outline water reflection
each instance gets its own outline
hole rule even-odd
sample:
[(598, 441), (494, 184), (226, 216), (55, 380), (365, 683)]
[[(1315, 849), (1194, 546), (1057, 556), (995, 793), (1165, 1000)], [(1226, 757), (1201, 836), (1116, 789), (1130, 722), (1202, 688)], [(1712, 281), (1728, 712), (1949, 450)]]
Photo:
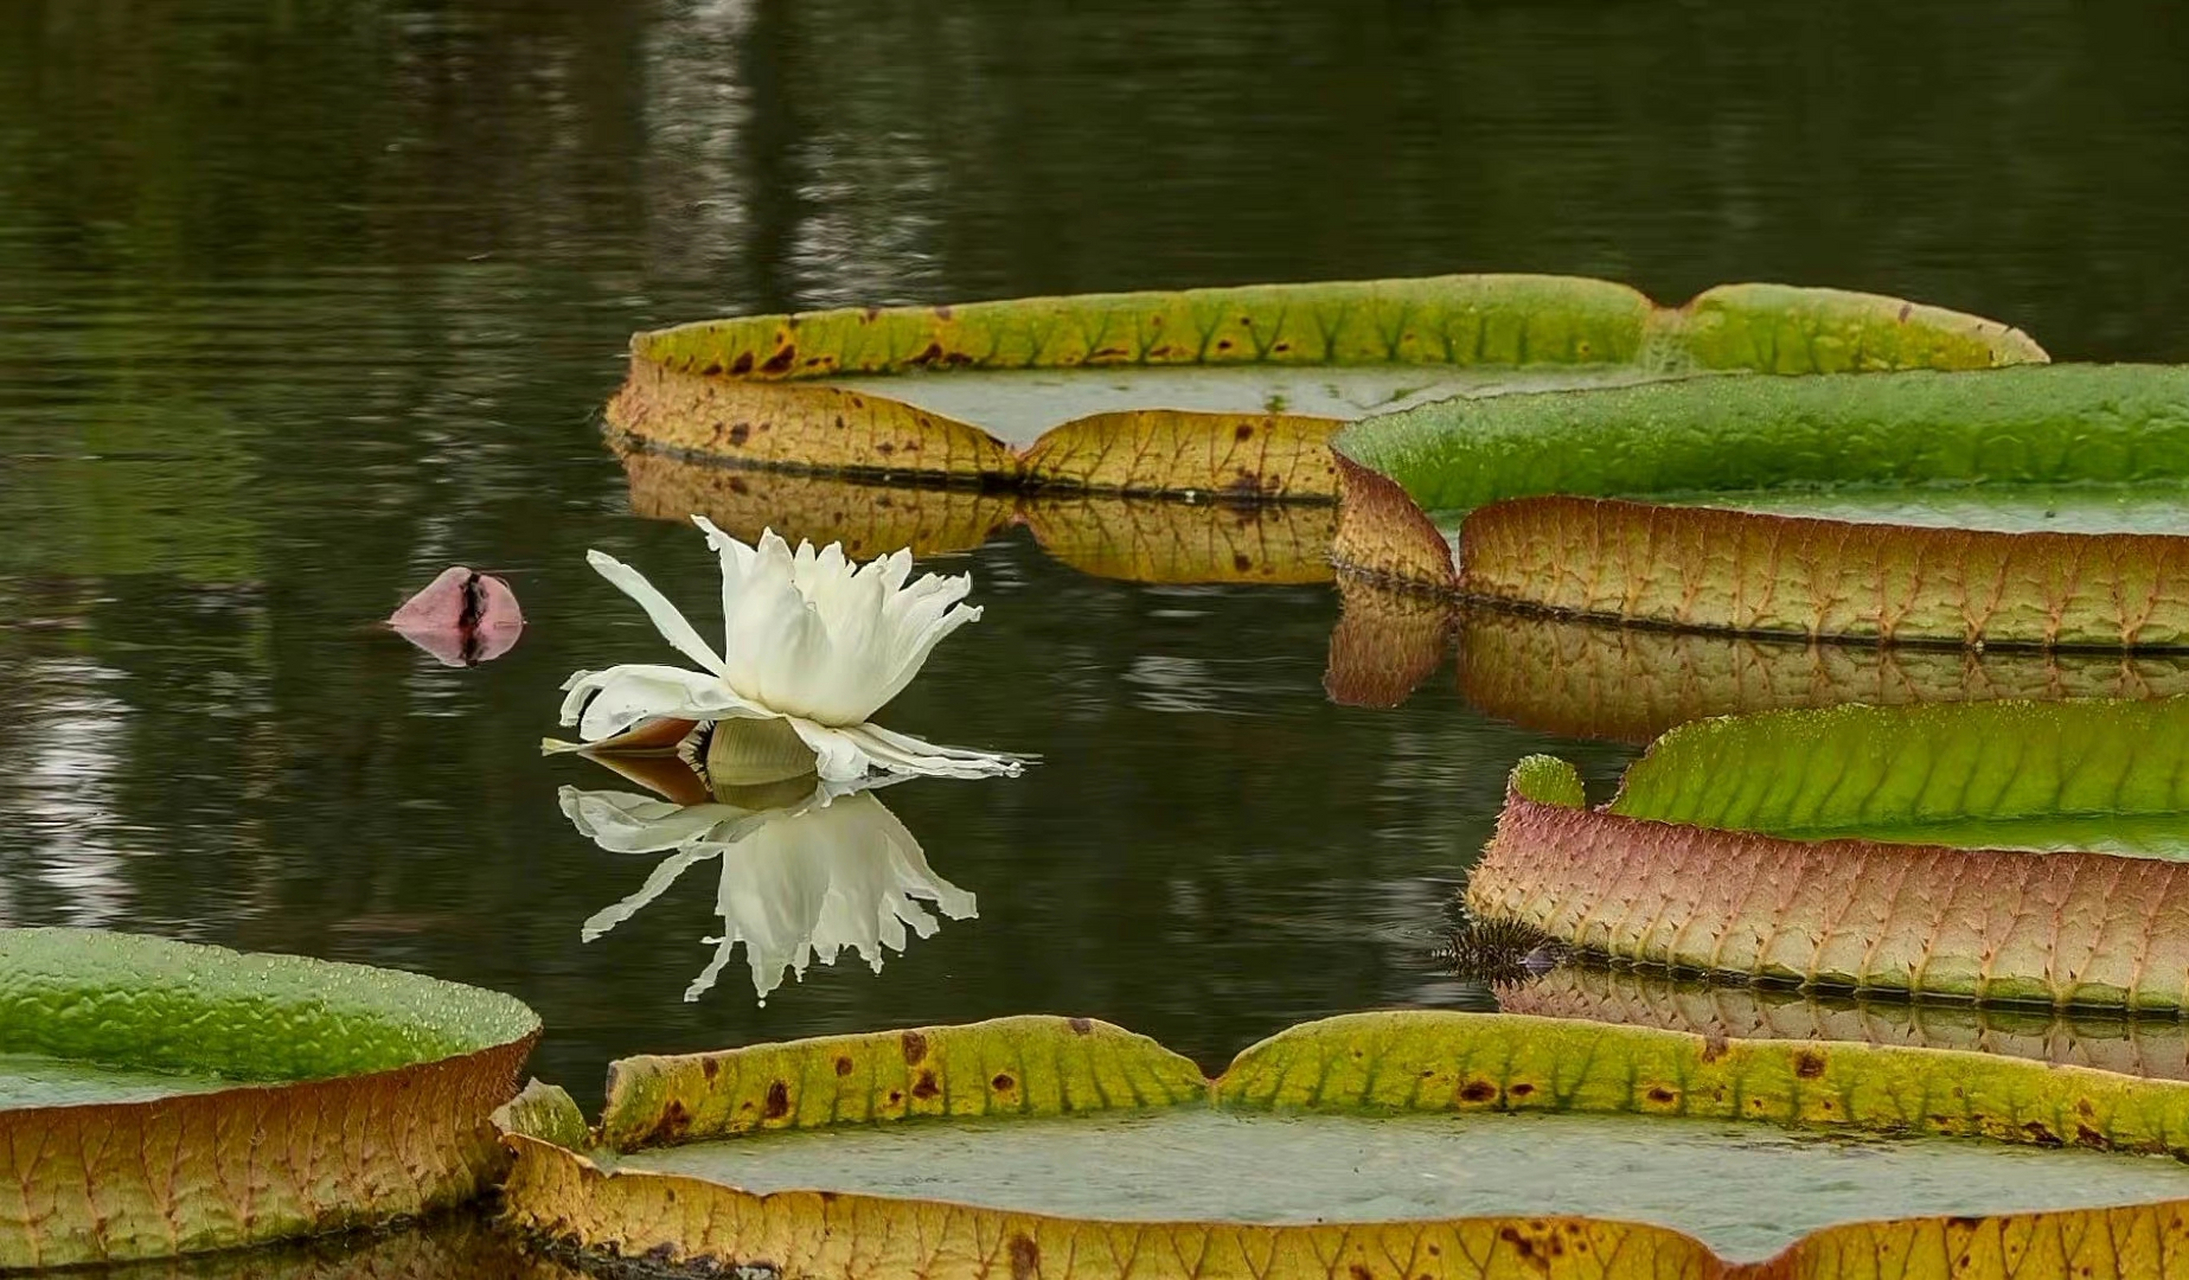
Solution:
[(665, 854), (634, 893), (590, 916), (581, 927), (586, 942), (599, 938), (649, 905), (698, 864), (717, 863), (716, 908), (723, 932), (704, 940), (716, 953), (683, 994), (691, 1002), (712, 988), (741, 943), (755, 992), (763, 1004), (789, 973), (802, 980), (813, 962), (830, 965), (848, 948), (879, 973), (889, 952), (903, 953), (911, 937), (929, 938), (941, 927), (934, 910), (955, 921), (977, 916), (975, 896), (944, 879), (929, 866), (919, 842), (874, 793), (906, 778), (888, 774), (841, 782), (818, 777), (808, 758), (793, 768), (770, 768), (785, 758), (760, 725), (727, 721), (718, 731), (703, 731), (704, 755), (686, 743), (678, 752), (593, 756), (654, 794), (561, 787), (559, 806), (576, 829), (604, 850), (623, 855)]
[(1339, 582), (1343, 611), (1329, 641), (1324, 687), (1332, 701), (1349, 706), (1390, 708), (1402, 705), (1457, 652), (1457, 683), (1462, 699), (1473, 709), (1529, 730), (1571, 738), (1646, 745), (1676, 725), (1716, 716), (1855, 703), (1880, 706), (2081, 699), (2160, 699), (2189, 692), (2189, 655), (2169, 652), (1979, 650), (1850, 642), (1817, 642), (1635, 627), (1448, 601), (1440, 596), (1349, 578)]
[(1495, 984), (1497, 1004), (1503, 1011), (1661, 1028), (1724, 1038), (1823, 1040), (1978, 1051), (2159, 1078), (2189, 1079), (2189, 1029), (2176, 1017), (2133, 1017), (2114, 1012), (1877, 999), (1847, 994), (1816, 994), (1569, 963), (1544, 973)]

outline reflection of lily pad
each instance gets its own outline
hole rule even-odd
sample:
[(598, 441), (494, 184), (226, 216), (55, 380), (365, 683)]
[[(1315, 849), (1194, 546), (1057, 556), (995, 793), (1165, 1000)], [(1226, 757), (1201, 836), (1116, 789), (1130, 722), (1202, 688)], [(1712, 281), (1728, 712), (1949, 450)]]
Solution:
[(900, 486), (849, 476), (766, 472), (639, 451), (623, 452), (633, 508), (641, 516), (683, 521), (696, 512), (734, 536), (755, 541), (765, 528), (820, 544), (840, 541), (852, 558), (870, 557), (907, 546), (920, 557), (977, 548), (1012, 522), (1025, 525), (1052, 556), (1088, 574), (1149, 583), (1295, 583), (1327, 581), (1332, 575), (1327, 553), (1336, 518), (1328, 504), (1186, 503), (1104, 493), (1008, 492), (950, 485)]
[[(1582, 806), (1579, 779), (1565, 762), (1534, 756), (1516, 768), (1494, 839), (1469, 880), (1466, 903), (1476, 918), (1528, 927), (1582, 950), (1641, 965), (1710, 971), (1802, 986), (1899, 991), (1998, 1002), (2180, 1010), (2189, 996), (2189, 863), (2179, 861), (2186, 829), (2177, 761), (2189, 743), (2179, 724), (2189, 702), (2000, 703), (1908, 708), (1845, 707), (1698, 722), (1668, 734), (1629, 773), (1618, 799), (1599, 810)], [(2038, 851), (2102, 835), (2109, 846), (2158, 856)]]
[(76, 1273), (90, 1280), (587, 1280), (586, 1271), (559, 1262), (540, 1249), (522, 1248), (516, 1239), (465, 1211), (392, 1232), (348, 1233), (257, 1248), (100, 1267)]
[[(1707, 717), (1786, 708), (1821, 707), (1850, 702), (1885, 705), (2077, 698), (2152, 698), (2189, 692), (2189, 655), (1948, 649), (1929, 647), (1824, 644), (1616, 626), (1492, 608), (1459, 606), (1455, 612), (1460, 690), (1477, 709), (1543, 732), (1644, 744), (1676, 725)], [(1354, 645), (1390, 654), (1419, 645), (1415, 631), (1387, 627), (1354, 636)], [(1347, 585), (1348, 619), (1355, 595), (1393, 593)]]
[[(0, 1112), (0, 1175), (21, 1192), (0, 1209), (0, 1266), (50, 1266), (201, 1251), (368, 1224), (470, 1199), (496, 1164), (486, 1114), (507, 1097), (540, 1026), (528, 1009), (507, 997), (405, 973), (80, 930), (0, 930), (0, 985), (8, 1049), (40, 1059), (46, 1087)], [(53, 1097), (54, 1061), (67, 1064), (69, 1097)], [(158, 1073), (176, 1077), (175, 1088), (156, 1097)]]
[(1627, 286), (1578, 278), (1485, 275), (1083, 296), (749, 317), (691, 324), (634, 336), (632, 374), (607, 411), (612, 432), (631, 444), (763, 466), (1128, 492), (1329, 500), (1337, 489), (1325, 441), (1339, 422), (1447, 397), (1626, 383), (1712, 369), (1780, 372), (1913, 367), (1965, 368), (2045, 358), (2024, 335), (1993, 322), (1891, 299), (1832, 291), (1746, 285), (1713, 289), (1679, 310), (1660, 308)]
[[(1526, 608), (1660, 626), (1809, 637), (2053, 646), (2189, 647), (2189, 539), (2148, 530), (2189, 485), (2189, 369), (2063, 366), (1978, 372), (1783, 379), (1715, 379), (1594, 392), (1449, 402), (1356, 425), (1334, 443), (1350, 462), (1411, 502), (1352, 503), (1352, 469), (1336, 553), (1339, 563)], [(1424, 533), (1422, 508), (1460, 521), (1457, 572), (1441, 536)], [(1784, 513), (1805, 494), (1808, 511), (1874, 516), (1860, 521)], [(1977, 528), (1939, 527), (1968, 517), (1978, 503)], [(2075, 520), (2056, 519), (2065, 493)]]
[[(1772, 1275), (1833, 1274), (1967, 1249), (1973, 1276), (2010, 1275), (1992, 1261), (2003, 1244), (2048, 1274), (2137, 1275), (2137, 1258), (2118, 1249), (2179, 1211), (2189, 1179), (2174, 1162), (2042, 1151), (2053, 1146), (2174, 1154), (2189, 1150), (2189, 1086), (1968, 1053), (1808, 1042), (1728, 1041), (1649, 1029), (1503, 1015), (1380, 1012), (1305, 1024), (1246, 1050), (1216, 1082), (1150, 1042), (1096, 1022), (1027, 1018), (617, 1063), (601, 1128), (580, 1142), (576, 1109), (560, 1091), (540, 1089), (503, 1118), (517, 1158), (504, 1203), (513, 1224), (594, 1250), (700, 1268), (765, 1261), (789, 1274), (1204, 1276), (1728, 1275), (1733, 1269), (1692, 1234), (1587, 1212), (1647, 1201), (1667, 1180), (1544, 1176), (1534, 1211), (1478, 1183), (1441, 1202), (1424, 1178), (1480, 1175), (1450, 1152), (1497, 1144), (1501, 1164), (1526, 1161), (1531, 1145), (1584, 1154), (1592, 1142), (1625, 1145), (1612, 1115), (1706, 1180), (1714, 1159), (1739, 1161), (1741, 1196), (1771, 1206), (1771, 1176), (1798, 1190), (1810, 1162), (1860, 1158), (1835, 1180), (1874, 1188), (1858, 1214), (1922, 1208), (1956, 1215), (1823, 1225), (1769, 1264)], [(1770, 1246), (1723, 1229), (1771, 1214), (1711, 1215), (1712, 1195), (1655, 1196), (1660, 1211), (1751, 1257)], [(1989, 1140), (1818, 1146), (1788, 1140), (1800, 1131)], [(1416, 1176), (1378, 1204), (1376, 1154), (1395, 1147)], [(1350, 1212), (1320, 1219), (1286, 1184), (1327, 1190)], [(1102, 1170), (1059, 1180), (1042, 1169), (1083, 1159), (1103, 1151)], [(1836, 1216), (1806, 1199), (1788, 1217), (1812, 1226)], [(2054, 1206), (2145, 1200), (2133, 1207), (2030, 1209), (2036, 1189)], [(1942, 1174), (1924, 1191), (1906, 1184), (1912, 1166)], [(1971, 1175), (1989, 1160), (2007, 1174), (1988, 1188)]]
[(1978, 1051), (2157, 1078), (2189, 1080), (2189, 1028), (2176, 1018), (2135, 1018), (2083, 1010), (2072, 1011), (1865, 998), (1674, 978), (1658, 973), (1568, 963), (1497, 989), (1498, 1006), (1508, 1012), (1656, 1027), (1720, 1038), (1841, 1041)]

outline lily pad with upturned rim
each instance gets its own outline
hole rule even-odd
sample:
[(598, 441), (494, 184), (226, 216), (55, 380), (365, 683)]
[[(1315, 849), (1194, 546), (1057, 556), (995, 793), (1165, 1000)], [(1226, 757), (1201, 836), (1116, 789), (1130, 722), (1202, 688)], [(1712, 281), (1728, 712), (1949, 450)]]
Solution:
[[(931, 307), (870, 308), (706, 321), (634, 335), (630, 376), (606, 413), (619, 444), (763, 467), (1135, 494), (1201, 494), (1248, 500), (1333, 499), (1338, 481), (1326, 441), (1341, 421), (1430, 399), (1579, 385), (1605, 386), (1715, 370), (1785, 373), (1906, 368), (1977, 368), (2047, 359), (2026, 335), (1993, 321), (1877, 295), (1770, 285), (1722, 285), (1677, 308), (1660, 307), (1628, 286), (1582, 278), (1492, 274), (1032, 298)], [(1040, 437), (1016, 423), (1028, 404), (1068, 407)], [(1031, 395), (1001, 393), (1022, 382), (1043, 383)], [(996, 397), (976, 393), (982, 379), (1000, 379)], [(1288, 386), (1253, 383), (1255, 370)], [(1292, 387), (1303, 376), (1334, 384)]]
[(376, 1224), (472, 1199), (500, 1165), (487, 1117), (509, 1095), (540, 1028), (536, 1015), (512, 998), (410, 973), (87, 930), (0, 929), (0, 1039), (10, 1051), (129, 1073), (134, 1082), (156, 1072), (178, 1076), (178, 1090), (166, 1096), (0, 1109), (0, 1180), (20, 1190), (0, 1205), (0, 1268), (49, 1267), (192, 1253)]
[(1854, 1275), (1923, 1258), (1960, 1259), (1958, 1276), (2006, 1278), (2016, 1266), (2101, 1277), (2156, 1275), (2188, 1257), (2189, 1202), (2177, 1197), (2118, 1207), (1852, 1223), (1821, 1229), (1765, 1263), (1728, 1263), (1690, 1235), (1643, 1223), (1543, 1215), (1303, 1224), (1072, 1217), (824, 1187), (756, 1193), (723, 1178), (649, 1168), (648, 1150), (714, 1141), (731, 1160), (740, 1144), (795, 1140), (782, 1130), (948, 1132), (952, 1120), (1039, 1126), (1087, 1113), (1360, 1116), (1481, 1112), (1564, 1112), (1755, 1123), (1844, 1134), (1937, 1134), (2012, 1144), (2180, 1154), (2189, 1142), (2189, 1085), (1951, 1051), (1771, 1041), (1734, 1042), (1656, 1030), (1510, 1015), (1400, 1012), (1349, 1015), (1293, 1028), (1243, 1052), (1216, 1081), (1146, 1039), (1088, 1020), (1037, 1018), (823, 1039), (617, 1064), (601, 1126), (589, 1131), (566, 1094), (537, 1084), (500, 1118), (517, 1160), (505, 1200), (511, 1224), (591, 1251), (699, 1273), (759, 1261), (796, 1275), (918, 1274), (941, 1280), (999, 1275), (1070, 1277), (1366, 1277)]
[[(1595, 392), (1447, 402), (1358, 424), (1333, 441), (1348, 488), (1334, 553), (1341, 566), (1514, 607), (1642, 625), (1811, 638), (1961, 645), (2118, 648), (2189, 646), (2189, 537), (2149, 531), (2153, 494), (2189, 494), (2189, 368), (2070, 365), (1971, 372), (1705, 380)], [(2120, 532), (2064, 532), (2041, 517), (1999, 528), (2003, 507), (1969, 529), (1892, 518), (1892, 503), (1937, 506), (2087, 491), (2141, 492), (2143, 507), (2119, 511)], [(1798, 498), (1814, 511), (1863, 500), (1888, 518), (1857, 521), (1785, 513)], [(1452, 548), (1427, 512), (1458, 521), (1457, 567)], [(1697, 506), (1698, 498), (1776, 510)]]
[[(2189, 862), (2181, 861), (2185, 798), (2176, 761), (2189, 745), (2180, 727), (2189, 698), (2142, 702), (1997, 703), (1891, 708), (1851, 706), (1699, 721), (1667, 733), (1628, 773), (1617, 800), (1589, 809), (1573, 766), (1543, 755), (1516, 766), (1493, 840), (1467, 880), (1466, 905), (1474, 919), (1531, 929), (1585, 953), (1639, 966), (1713, 973), (1810, 988), (1900, 992), (1994, 1003), (2163, 1011), (2189, 1009)], [(2096, 834), (2121, 853), (2071, 847)]]

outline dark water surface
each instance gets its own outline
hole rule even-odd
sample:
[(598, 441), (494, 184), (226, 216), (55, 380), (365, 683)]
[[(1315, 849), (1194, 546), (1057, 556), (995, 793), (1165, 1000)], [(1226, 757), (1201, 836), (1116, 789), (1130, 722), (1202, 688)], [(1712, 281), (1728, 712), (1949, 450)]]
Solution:
[[(1468, 710), (1447, 668), (1400, 712), (1335, 707), (1320, 685), (1337, 599), (1327, 587), (1154, 588), (1096, 579), (1051, 561), (1023, 531), (930, 567), (972, 570), (988, 618), (949, 641), (884, 721), (940, 741), (1041, 754), (1023, 780), (909, 783), (881, 796), (978, 910), (871, 973), (849, 955), (756, 1003), (739, 970), (693, 1004), (680, 995), (712, 952), (714, 873), (700, 870), (599, 943), (581, 944), (579, 922), (639, 885), (649, 861), (599, 852), (557, 812), (556, 787), (615, 785), (593, 766), (536, 754), (570, 669), (669, 657), (635, 609), (583, 567), (588, 546), (631, 560), (685, 601), (713, 598), (712, 562), (694, 534), (635, 516), (596, 426), (632, 328), (728, 312), (1097, 289), (1498, 269), (1610, 275), (1671, 301), (1723, 280), (1758, 279), (1882, 289), (2021, 324), (2063, 358), (2188, 360), (2189, 12), (2175, 5), (2044, 2), (1784, 7), (1655, 4), (897, 3), (586, 0), (14, 0), (0, 8), (0, 666), (13, 705), (0, 721), (0, 920), (118, 927), (416, 969), (521, 995), (551, 1028), (534, 1069), (592, 1099), (611, 1056), (1036, 1009), (1098, 1016), (1148, 1032), (1209, 1065), (1291, 1021), (1366, 1006), (1466, 998), (1428, 960), (1440, 902), (1486, 835), (1513, 759), (1556, 748), (1608, 779), (1627, 750), (1531, 735)], [(533, 623), (508, 659), (449, 671), (370, 624), (452, 562), (507, 572)]]

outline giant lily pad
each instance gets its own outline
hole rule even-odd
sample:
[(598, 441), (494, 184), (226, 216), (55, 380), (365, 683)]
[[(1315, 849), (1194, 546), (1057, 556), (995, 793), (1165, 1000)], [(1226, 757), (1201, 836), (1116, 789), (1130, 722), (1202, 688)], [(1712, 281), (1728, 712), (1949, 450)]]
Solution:
[(2178, 769), (2189, 699), (2151, 702), (2001, 703), (1905, 708), (1842, 707), (1699, 722), (1668, 733), (1629, 773), (1618, 799), (1598, 810), (1585, 807), (1579, 778), (1564, 761), (1534, 756), (1516, 768), (1495, 836), (1467, 885), (1466, 902), (1478, 919), (1509, 922), (1618, 961), (1802, 985), (1941, 995), (1980, 1001), (2180, 1010), (2189, 996), (2189, 863), (2180, 861), (2189, 827)]
[(528, 1008), (508, 997), (406, 973), (83, 930), (0, 929), (0, 1020), (8, 1053), (0, 1065), (0, 1175), (14, 1191), (0, 1209), (0, 1267), (45, 1267), (196, 1252), (372, 1224), (468, 1200), (490, 1179), (498, 1164), (488, 1113), (508, 1097), (540, 1026)]
[[(2171, 520), (2189, 486), (2189, 368), (2063, 366), (1961, 373), (1914, 372), (1864, 378), (1690, 380), (1681, 384), (1431, 406), (1362, 423), (1335, 442), (1350, 489), (1336, 547), (1341, 564), (1521, 607), (1651, 625), (1811, 637), (2109, 647), (2189, 645), (2189, 545)], [(1457, 571), (1450, 548), (1425, 510), (1459, 526)]]
[(2135, 1017), (2105, 1012), (1870, 998), (1669, 976), (1665, 973), (1582, 964), (1560, 964), (1543, 973), (1497, 985), (1496, 1002), (1507, 1012), (1664, 1028), (1724, 1039), (1826, 1040), (1978, 1051), (2155, 1078), (2189, 1080), (2189, 1027), (2174, 1017)]
[[(1355, 1014), (1293, 1028), (1245, 1051), (1214, 1081), (1152, 1042), (1098, 1022), (1033, 1017), (617, 1063), (600, 1126), (590, 1129), (563, 1092), (537, 1085), (500, 1117), (517, 1158), (504, 1203), (517, 1228), (591, 1251), (701, 1272), (747, 1263), (798, 1275), (1255, 1277), (1730, 1276), (1921, 1274), (1921, 1259), (1955, 1260), (1955, 1275), (2153, 1276), (2189, 1259), (2189, 1178), (2174, 1161), (2135, 1157), (2189, 1153), (2189, 1085), (1961, 1052), (1802, 1041), (1733, 1041), (1659, 1030), (1510, 1015), (1411, 1012)], [(1635, 1173), (1635, 1160), (1685, 1161), (1680, 1180)], [(1782, 1138), (1803, 1130), (1870, 1142), (1855, 1148)], [(1706, 1231), (1709, 1241), (1636, 1213)], [(1626, 1163), (1602, 1179), (1607, 1150)]]
[(1148, 494), (1214, 494), (1256, 500), (1334, 497), (1338, 479), (1326, 442), (1339, 422), (1452, 396), (1625, 383), (1703, 371), (1807, 372), (1904, 368), (1979, 368), (2046, 358), (2025, 335), (1992, 321), (1873, 295), (1759, 285), (1714, 288), (1679, 309), (1660, 308), (1629, 287), (1596, 280), (1522, 275), (1481, 275), (1021, 299), (936, 307), (872, 308), (717, 320), (635, 335), (630, 378), (608, 408), (609, 428), (625, 444), (769, 467)]

